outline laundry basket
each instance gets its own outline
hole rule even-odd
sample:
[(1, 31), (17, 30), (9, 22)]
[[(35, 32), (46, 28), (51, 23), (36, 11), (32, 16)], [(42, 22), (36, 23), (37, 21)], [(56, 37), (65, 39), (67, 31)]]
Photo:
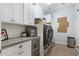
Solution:
[(74, 48), (75, 48), (76, 42), (75, 38), (73, 37), (67, 37), (67, 47)]

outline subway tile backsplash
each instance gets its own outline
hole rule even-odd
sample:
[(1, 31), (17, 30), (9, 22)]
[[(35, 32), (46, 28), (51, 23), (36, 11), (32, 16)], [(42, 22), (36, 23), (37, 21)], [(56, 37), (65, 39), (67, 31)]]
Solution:
[(9, 39), (10, 38), (16, 37), (20, 36), (21, 32), (23, 32), (25, 30), (25, 26), (21, 25), (11, 24), (3, 23), (1, 27), (3, 28), (1, 29), (6, 29)]

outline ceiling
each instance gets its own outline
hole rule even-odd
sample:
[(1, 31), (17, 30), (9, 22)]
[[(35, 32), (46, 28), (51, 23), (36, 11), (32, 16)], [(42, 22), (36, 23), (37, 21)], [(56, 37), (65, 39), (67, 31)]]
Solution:
[(49, 4), (43, 3), (39, 3), (39, 4), (43, 10), (45, 14), (47, 14), (51, 12), (53, 12), (62, 8), (66, 8), (66, 7), (76, 4), (74, 3), (54, 3), (47, 5)]

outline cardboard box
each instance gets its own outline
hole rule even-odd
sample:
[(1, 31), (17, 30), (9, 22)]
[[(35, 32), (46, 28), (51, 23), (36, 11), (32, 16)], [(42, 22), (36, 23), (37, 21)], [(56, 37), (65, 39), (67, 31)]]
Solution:
[(59, 28), (56, 30), (59, 32), (67, 32), (67, 27), (69, 27), (69, 22), (67, 22), (67, 17), (60, 17), (59, 19), (58, 17)]
[(60, 26), (64, 27), (68, 27), (69, 25), (69, 23), (67, 22), (61, 22), (60, 24), (59, 22), (59, 27), (62, 27)]
[(58, 18), (58, 22), (60, 23), (61, 22), (67, 22), (67, 17), (60, 17), (62, 18)]
[(58, 28), (57, 31), (60, 32), (67, 32), (67, 28), (63, 27), (65, 28)]

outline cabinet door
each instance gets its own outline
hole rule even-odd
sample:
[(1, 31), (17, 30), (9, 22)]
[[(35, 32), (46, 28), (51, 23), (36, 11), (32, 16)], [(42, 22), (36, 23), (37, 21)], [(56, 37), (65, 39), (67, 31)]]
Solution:
[(2, 49), (1, 51), (1, 55), (4, 56), (8, 56), (13, 53), (13, 49), (15, 49), (13, 47), (9, 47), (9, 48)]
[(29, 11), (28, 10), (29, 14), (28, 12), (29, 15), (29, 23), (30, 25), (34, 25), (34, 5), (31, 3), (29, 3), (29, 9), (28, 7)]
[(26, 42), (27, 45), (23, 45), (25, 46), (20, 50), (21, 56), (31, 56), (31, 41)]
[(31, 46), (30, 46), (23, 48), (21, 52), (21, 56), (31, 56)]
[(29, 17), (28, 13), (28, 10), (29, 6), (28, 8), (29, 3), (24, 3), (24, 24), (27, 25), (28, 25), (30, 20), (29, 21), (28, 15)]
[(20, 51), (15, 51), (15, 52), (9, 55), (10, 56), (20, 56), (22, 54), (18, 52)]
[(15, 45), (11, 47), (5, 48), (7, 49), (2, 49), (1, 54), (3, 56), (21, 56), (19, 55), (24, 56), (31, 56), (31, 41), (27, 41), (29, 42), (25, 42), (20, 44)]
[(31, 56), (31, 46), (27, 46), (29, 47), (24, 47), (26, 48), (21, 49), (18, 51), (16, 51), (9, 56)]
[(9, 10), (10, 6), (9, 3), (0, 3), (0, 20), (4, 22), (9, 22), (10, 20), (9, 16), (11, 15), (9, 14), (10, 12), (9, 13), (10, 8)]
[(14, 46), (14, 53), (11, 54), (11, 56), (31, 56), (31, 41), (26, 42), (21, 44), (17, 44), (19, 45)]
[(23, 24), (23, 4), (21, 3), (12, 3), (14, 4), (10, 4), (10, 18), (12, 22), (20, 24)]

